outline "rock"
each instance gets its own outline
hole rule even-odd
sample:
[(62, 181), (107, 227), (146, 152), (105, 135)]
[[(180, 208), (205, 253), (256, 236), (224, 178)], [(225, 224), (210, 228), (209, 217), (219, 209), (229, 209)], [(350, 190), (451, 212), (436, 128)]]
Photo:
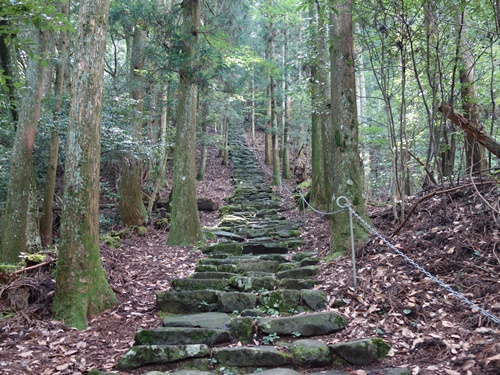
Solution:
[(332, 363), (333, 359), (329, 349), (327, 345), (320, 341), (314, 340), (297, 340), (290, 345), (289, 350), (292, 355), (293, 355), (295, 363), (302, 367), (322, 367), (330, 365)]
[(253, 336), (253, 319), (249, 317), (239, 317), (231, 319), (230, 330), (235, 339), (243, 343), (248, 343), (252, 342)]
[(290, 354), (282, 352), (273, 347), (266, 347), (258, 346), (256, 347), (245, 347), (223, 348), (217, 348), (213, 350), (212, 356), (220, 364), (225, 366), (246, 367), (269, 367), (290, 365), (294, 359)]
[(187, 370), (179, 370), (181, 371), (169, 372), (164, 372), (154, 371), (148, 372), (142, 375), (210, 375), (215, 374), (207, 371)]
[(220, 329), (229, 326), (231, 319), (229, 315), (225, 313), (217, 312), (211, 312), (205, 313), (186, 315), (176, 316), (170, 316), (163, 319), (163, 325), (166, 327), (192, 327), (209, 328)]
[(309, 266), (305, 267), (301, 267), (293, 269), (283, 271), (276, 273), (276, 277), (279, 279), (288, 278), (301, 279), (310, 278), (317, 275), (319, 272), (319, 268), (315, 266)]
[[(225, 254), (234, 255), (242, 255), (243, 246), (241, 244), (234, 242), (220, 242), (203, 248), (202, 251), (205, 254), (221, 253)], [(244, 238), (230, 233), (228, 233), (237, 238), (234, 239), (239, 239), (244, 240)], [(220, 231), (214, 231), (213, 233), (221, 237)]]
[(295, 253), (292, 257), (292, 260), (295, 262), (299, 262), (303, 260), (303, 259), (315, 257), (318, 254), (311, 252), (297, 252), (299, 253)]
[(274, 309), (280, 312), (287, 312), (292, 309), (296, 309), (301, 303), (301, 291), (293, 290), (275, 290), (266, 292), (260, 294), (259, 299), (259, 303), (269, 309)]
[(378, 361), (379, 360), (386, 357), (391, 347), (383, 339), (377, 338), (370, 338), (368, 339), (363, 339), (339, 344), (329, 345), (330, 351), (346, 361), (354, 365), (368, 365)]
[(259, 242), (255, 242), (255, 238), (253, 242), (247, 242), (243, 244), (244, 248), (243, 249), (243, 254), (285, 254), (288, 252), (288, 248), (285, 246), (271, 242), (265, 243)]
[(279, 282), (279, 286), (277, 286), (281, 289), (292, 289), (297, 290), (308, 289), (312, 289), (316, 285), (317, 281), (313, 279), (300, 279), (282, 278)]
[(231, 341), (231, 336), (229, 331), (225, 330), (209, 328), (174, 327), (173, 327), (161, 327), (151, 330), (139, 330), (135, 336), (135, 341), (137, 345), (179, 345), (202, 344), (210, 346)]
[(150, 364), (168, 363), (188, 358), (197, 358), (209, 356), (209, 348), (205, 345), (142, 345), (132, 347), (119, 361), (116, 366), (117, 369), (135, 368)]
[(159, 309), (164, 312), (176, 314), (186, 314), (196, 312), (205, 312), (214, 311), (217, 309), (218, 295), (218, 291), (204, 290), (202, 291), (170, 291), (157, 293), (156, 298), (156, 302)]
[(301, 290), (301, 297), (305, 304), (313, 310), (316, 311), (320, 310), (326, 307), (328, 304), (327, 296), (325, 292), (317, 290)]
[(172, 279), (171, 283), (174, 290), (179, 291), (190, 291), (211, 289), (212, 290), (218, 290), (222, 291), (227, 289), (229, 286), (228, 280), (222, 279), (193, 279), (185, 278), (183, 279)]
[(251, 260), (253, 261), (240, 262), (236, 267), (237, 273), (242, 273), (250, 271), (257, 272), (267, 272), (271, 273), (275, 272), (275, 271), (279, 264), (277, 261), (267, 260)]
[(241, 311), (247, 309), (251, 309), (255, 308), (257, 299), (256, 295), (252, 293), (232, 292), (218, 292), (218, 300), (217, 309), (218, 311), (227, 312)]
[(295, 316), (274, 318), (263, 318), (258, 321), (258, 328), (264, 333), (268, 334), (275, 333), (279, 335), (291, 335), (297, 332), (306, 337), (308, 336), (323, 335), (329, 334), (345, 328), (346, 322), (345, 318), (342, 316), (333, 312), (321, 312)]
[(255, 292), (265, 290), (274, 290), (278, 283), (276, 279), (272, 276), (266, 276), (257, 278), (253, 277), (245, 276), (236, 276), (230, 278), (228, 283), (230, 287), (237, 290), (245, 292)]
[(190, 278), (195, 279), (228, 279), (234, 276), (235, 276), (239, 275), (235, 273), (215, 272), (198, 272), (191, 275)]
[(410, 375), (413, 373), (407, 368), (396, 368), (392, 369), (384, 369), (383, 375)]
[(285, 368), (274, 368), (276, 369), (265, 370), (267, 371), (255, 372), (248, 375), (300, 375), (300, 373), (291, 369)]

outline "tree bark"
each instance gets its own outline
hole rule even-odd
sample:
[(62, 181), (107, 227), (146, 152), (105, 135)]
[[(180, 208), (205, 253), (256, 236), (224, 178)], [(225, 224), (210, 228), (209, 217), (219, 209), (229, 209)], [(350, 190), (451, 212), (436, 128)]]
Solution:
[[(336, 200), (340, 196), (346, 196), (355, 211), (369, 223), (362, 193), (362, 186), (360, 170), (360, 159), (358, 149), (358, 131), (354, 66), (352, 15), (352, 0), (347, 0), (340, 4), (331, 12), (332, 22), (332, 33), (331, 78), (331, 92), (332, 106), (331, 111), (332, 143), (328, 146), (331, 150), (333, 170), (327, 172), (334, 176), (333, 183), (333, 196)], [(348, 212), (344, 211), (336, 215), (331, 216), (332, 228), (332, 239), (331, 243), (333, 251), (346, 250), (350, 241), (350, 229)], [(367, 235), (360, 223), (355, 220), (354, 225), (354, 231), (357, 243), (366, 241)]]
[(55, 188), (56, 186), (56, 180), (58, 159), (59, 139), (59, 134), (55, 129), (51, 135), (50, 145), (49, 160), (47, 171), (42, 208), (42, 212), (40, 225), (41, 243), (43, 247), (48, 247), (52, 245), (53, 206)]
[(309, 3), (310, 35), (312, 50), (312, 56), (310, 68), (311, 116), (311, 148), (312, 181), (310, 193), (311, 197), (311, 203), (320, 210), (328, 210), (331, 194), (331, 184), (326, 170), (329, 158), (326, 149), (327, 138), (330, 130), (330, 117), (329, 108), (331, 100), (331, 95), (326, 68), (328, 59), (324, 28), (326, 27), (324, 19), (318, 15), (317, 4)]
[(122, 159), (122, 173), (120, 185), (120, 198), (119, 203), (120, 217), (124, 226), (139, 226), (147, 222), (147, 211), (143, 203), (141, 187), (142, 175), (142, 161), (139, 155), (142, 135), (142, 118), (144, 91), (144, 86), (141, 69), (144, 70), (145, 60), (143, 46), (146, 33), (142, 25), (135, 25), (132, 43), (132, 49), (130, 67), (130, 80), (131, 98), (137, 101), (135, 117), (132, 122), (131, 127), (131, 134), (137, 146)]
[(184, 61), (181, 67), (180, 76), (180, 95), (178, 103), (177, 125), (174, 155), (173, 187), (172, 194), (172, 222), (167, 244), (180, 246), (192, 244), (199, 240), (201, 235), (201, 230), (197, 207), (196, 190), (196, 152), (197, 84), (194, 74), (196, 69), (195, 56), (197, 51), (198, 33), (200, 22), (200, 0), (184, 0), (182, 4), (183, 10), (183, 55)]
[[(479, 125), (479, 117), (480, 118), (477, 92), (475, 84), (475, 75), (473, 59), (465, 34), (467, 30), (465, 22), (465, 10), (463, 10), (459, 16), (459, 22), (463, 25), (464, 31), (461, 35), (460, 43), (461, 63), (459, 70), (460, 74), (462, 105), (464, 116), (468, 119), (469, 123)], [(484, 148), (476, 140), (474, 136), (470, 135), (466, 132), (465, 141), (465, 153), (467, 170), (469, 170), (473, 173), (479, 173), (487, 168), (487, 161)]]
[(29, 57), (26, 75), (26, 82), (19, 109), (19, 118), (13, 148), (11, 162), (11, 172), (1, 234), (1, 247), (0, 262), (15, 263), (19, 261), (19, 253), (26, 251), (26, 231), (31, 180), (33, 172), (33, 153), (36, 134), (40, 111), (40, 105), (42, 97), (44, 70), (43, 60), (45, 57), (48, 34), (47, 30), (43, 32), (32, 28), (33, 41), (38, 47), (38, 56)]
[(116, 304), (117, 300), (107, 281), (100, 257), (99, 238), (99, 187), (100, 165), (100, 134), (105, 48), (109, 0), (82, 0), (79, 7), (78, 34), (75, 48), (70, 111), (69, 117), (67, 154), (65, 166), (64, 195), (61, 219), (60, 240), (54, 301), (53, 308), (54, 318), (79, 329), (84, 329), (87, 325), (87, 319)]

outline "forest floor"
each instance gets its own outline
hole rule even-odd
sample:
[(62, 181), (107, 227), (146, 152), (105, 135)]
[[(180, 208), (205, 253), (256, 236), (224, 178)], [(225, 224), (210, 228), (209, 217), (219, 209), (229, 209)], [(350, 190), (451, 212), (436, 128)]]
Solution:
[[(330, 228), (328, 219), (311, 211), (298, 211), (292, 195), (282, 188), (284, 213), (289, 219), (302, 220), (303, 251), (314, 251), (323, 257), (318, 288), (331, 295), (331, 308), (345, 315), (349, 321), (347, 329), (326, 338), (329, 343), (376, 336), (383, 338), (393, 346), (390, 355), (377, 366), (351, 370), (353, 374), (363, 375), (378, 374), (378, 368), (406, 366), (415, 374), (500, 374), (500, 327), (418, 271), (375, 236), (363, 247), (356, 250), (357, 288), (354, 288), (350, 256), (331, 258), (329, 248)], [(193, 272), (196, 260), (203, 255), (194, 247), (172, 247), (166, 245), (167, 231), (154, 226), (154, 220), (143, 236), (131, 233), (121, 239), (121, 245), (114, 249), (102, 244), (102, 260), (111, 285), (119, 300), (118, 305), (91, 320), (86, 330), (78, 331), (51, 319), (50, 311), (54, 285), (49, 265), (15, 277), (6, 285), (0, 284), (0, 372), (5, 375), (36, 374), (83, 374), (91, 369), (112, 370), (118, 359), (131, 347), (136, 329), (159, 327), (162, 320), (156, 315), (155, 294), (170, 288), (170, 279), (186, 277)], [(399, 233), (391, 238), (396, 226), (391, 207), (385, 204), (368, 207), (373, 226), (397, 248), (434, 275), (498, 318), (500, 314), (500, 206), (500, 184), (490, 178), (461, 181), (461, 188), (446, 186), (436, 187), (409, 198), (405, 203), (407, 213), (419, 199), (423, 199)], [(215, 149), (210, 149), (205, 182), (198, 183), (198, 196), (215, 200), (222, 205), (224, 198), (231, 195), (231, 167), (223, 167)], [(202, 226), (213, 227), (220, 218), (218, 212), (200, 211)], [(286, 182), (289, 191), (295, 189), (294, 181)], [(263, 146), (260, 135), (257, 150)], [(128, 373), (141, 374), (140, 369)]]

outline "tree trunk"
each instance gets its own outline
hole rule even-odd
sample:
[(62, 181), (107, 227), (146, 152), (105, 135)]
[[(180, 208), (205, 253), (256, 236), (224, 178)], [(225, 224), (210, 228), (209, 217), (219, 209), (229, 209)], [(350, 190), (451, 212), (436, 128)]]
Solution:
[[(56, 184), (59, 143), (59, 134), (57, 129), (53, 129), (51, 134), (49, 158), (47, 169), (41, 218), (40, 223), (40, 231), (42, 246), (47, 247), (52, 246), (53, 206)], [(65, 80), (68, 70), (68, 48), (69, 40), (67, 31), (61, 31), (60, 36), (56, 43), (59, 60), (55, 67), (54, 97), (55, 101), (53, 116), (56, 121), (60, 118), (62, 110), (62, 97), (65, 90)], [(58, 2), (59, 11), (69, 17), (69, 2)]]
[(167, 186), (166, 177), (166, 168), (170, 153), (170, 146), (167, 150), (167, 121), (168, 123), (167, 98), (168, 86), (164, 88), (162, 96), (162, 107), (160, 121), (160, 141), (161, 147), (160, 170), (157, 177), (147, 208), (147, 214), (149, 218), (153, 210), (153, 206), (157, 198), (158, 193), (161, 187)]
[[(360, 169), (360, 161), (358, 149), (358, 129), (356, 105), (356, 95), (354, 65), (352, 17), (352, 0), (346, 0), (331, 13), (332, 21), (332, 38), (331, 73), (332, 125), (333, 143), (328, 146), (332, 149), (333, 165), (333, 170), (328, 172), (334, 176), (333, 195), (335, 199), (344, 195), (351, 203), (354, 210), (369, 223), (363, 196)], [(350, 242), (350, 235), (349, 214), (344, 211), (339, 214), (332, 216), (332, 251), (345, 250)], [(354, 231), (357, 243), (366, 241), (367, 235), (360, 223), (355, 220), (354, 225)]]
[(32, 175), (30, 185), (30, 189), (28, 207), (28, 212), (26, 230), (26, 253), (34, 253), (38, 251), (41, 246), (40, 227), (40, 217), (36, 184), (36, 179), (35, 174), (32, 168)]
[[(459, 17), (460, 24), (464, 26), (464, 31), (461, 35), (460, 44), (461, 59), (460, 72), (462, 107), (465, 116), (470, 124), (474, 124), (477, 129), (480, 117), (478, 99), (475, 83), (475, 78), (473, 58), (471, 54), (470, 48), (464, 35), (467, 30), (465, 23), (465, 11), (464, 9)], [(484, 149), (474, 136), (466, 133), (465, 140), (465, 153), (467, 170), (473, 173), (479, 173), (487, 168), (487, 161)]]
[(208, 140), (208, 133), (207, 129), (208, 103), (204, 103), (199, 107), (201, 107), (202, 119), (202, 133), (203, 133), (201, 141), (202, 148), (201, 153), (200, 162), (198, 167), (198, 171), (196, 179), (199, 181), (203, 181), (205, 179), (205, 175), (207, 158), (208, 144), (207, 146)]
[(47, 30), (43, 32), (33, 29), (32, 33), (34, 42), (38, 47), (37, 56), (29, 57), (26, 75), (26, 82), (19, 109), (19, 119), (14, 142), (11, 161), (11, 172), (1, 234), (1, 248), (0, 262), (15, 263), (19, 261), (19, 253), (26, 251), (26, 231), (31, 180), (33, 172), (33, 153), (42, 95), (44, 70), (44, 65), (42, 60), (45, 56), (48, 34)]
[(40, 225), (41, 242), (43, 247), (48, 247), (52, 245), (53, 207), (54, 195), (56, 184), (56, 180), (58, 159), (59, 139), (59, 135), (57, 131), (53, 130), (51, 135), (49, 159), (46, 178), (42, 208), (41, 222)]
[(291, 97), (288, 92), (289, 90), (289, 75), (287, 62), (288, 58), (288, 42), (289, 34), (285, 29), (284, 34), (283, 59), (283, 65), (284, 71), (283, 76), (284, 80), (283, 89), (284, 100), (283, 129), (282, 156), (282, 179), (290, 179), (292, 175), (291, 175), (289, 155), (290, 140), (290, 136), (291, 104)]
[(178, 108), (176, 138), (174, 154), (173, 189), (172, 194), (172, 223), (167, 244), (180, 246), (192, 244), (199, 240), (201, 235), (201, 230), (197, 207), (196, 190), (196, 148), (197, 104), (197, 83), (193, 73), (196, 69), (195, 56), (197, 51), (198, 31), (200, 24), (200, 0), (184, 0), (182, 4), (183, 10), (183, 56), (185, 60), (181, 66), (180, 75), (180, 95), (178, 103)]
[(60, 240), (54, 301), (53, 308), (54, 318), (79, 329), (84, 329), (87, 325), (87, 319), (116, 304), (117, 300), (107, 281), (100, 257), (99, 238), (99, 187), (100, 165), (100, 134), (105, 48), (109, 0), (81, 0), (79, 10), (78, 33), (75, 48), (70, 112), (68, 126), (68, 140), (65, 170), (63, 207), (61, 218)]
[(317, 208), (323, 210), (328, 210), (330, 202), (331, 192), (331, 185), (329, 182), (329, 177), (326, 172), (328, 157), (326, 150), (327, 133), (330, 129), (330, 117), (329, 108), (331, 100), (331, 94), (329, 90), (328, 74), (326, 70), (328, 55), (328, 50), (325, 39), (325, 22), (323, 17), (319, 17), (316, 6), (320, 5), (310, 3), (309, 7), (310, 37), (312, 49), (310, 71), (311, 110), (311, 162), (312, 166), (311, 203)]
[[(122, 159), (122, 173), (120, 185), (120, 193), (119, 208), (121, 220), (124, 226), (139, 226), (144, 224), (147, 220), (147, 211), (143, 203), (141, 187), (142, 175), (142, 161), (140, 157), (140, 153), (139, 146)], [(136, 25), (134, 29), (131, 58), (130, 73), (131, 98), (137, 102), (135, 117), (132, 121), (131, 128), (132, 137), (137, 144), (140, 145), (142, 136), (142, 118), (144, 91), (144, 84), (141, 70), (144, 70), (145, 60), (143, 46), (146, 33), (142, 25)]]

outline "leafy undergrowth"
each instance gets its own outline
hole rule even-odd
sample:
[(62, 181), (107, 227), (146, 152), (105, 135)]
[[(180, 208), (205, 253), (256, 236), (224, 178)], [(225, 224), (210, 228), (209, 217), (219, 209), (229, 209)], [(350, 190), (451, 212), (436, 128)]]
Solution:
[[(327, 292), (331, 297), (330, 307), (345, 315), (349, 322), (348, 329), (325, 338), (329, 343), (375, 336), (383, 338), (392, 345), (391, 356), (374, 368), (353, 369), (353, 374), (379, 374), (378, 368), (406, 365), (416, 374), (500, 374), (500, 328), (426, 277), (375, 237), (356, 253), (358, 286), (354, 290), (350, 256), (329, 259), (329, 221), (313, 212), (297, 211), (291, 196), (283, 188), (284, 214), (293, 219), (303, 220), (304, 251), (315, 251), (326, 259), (321, 266), (318, 288)], [(112, 249), (102, 243), (102, 258), (112, 286), (120, 301), (119, 305), (91, 320), (87, 329), (82, 332), (51, 320), (50, 313), (54, 284), (51, 275), (53, 264), (47, 264), (28, 273), (15, 275), (7, 286), (1, 286), (0, 333), (0, 366), (2, 374), (82, 374), (91, 369), (111, 370), (119, 358), (132, 344), (136, 329), (158, 327), (161, 322), (155, 312), (155, 293), (170, 288), (170, 280), (190, 275), (201, 253), (193, 248), (170, 247), (166, 245), (167, 231), (155, 227), (153, 222), (144, 236), (131, 233), (121, 239), (120, 246)], [(499, 184), (489, 183), (459, 189), (446, 194), (434, 194), (420, 203), (398, 235), (389, 239), (394, 245), (430, 272), (494, 315), (500, 316), (499, 280), (500, 262), (499, 222), (494, 209), (498, 210)], [(230, 167), (222, 167), (215, 150), (210, 150), (206, 180), (198, 185), (199, 195), (220, 202), (231, 194)], [(371, 207), (369, 211), (374, 227), (388, 239), (396, 228), (391, 209), (387, 207)], [(204, 226), (214, 226), (220, 218), (216, 212), (200, 212), (201, 220)], [(407, 201), (407, 212), (412, 205), (432, 190), (412, 198)], [(138, 375), (142, 370), (131, 372)], [(291, 181), (287, 188), (293, 189)]]

